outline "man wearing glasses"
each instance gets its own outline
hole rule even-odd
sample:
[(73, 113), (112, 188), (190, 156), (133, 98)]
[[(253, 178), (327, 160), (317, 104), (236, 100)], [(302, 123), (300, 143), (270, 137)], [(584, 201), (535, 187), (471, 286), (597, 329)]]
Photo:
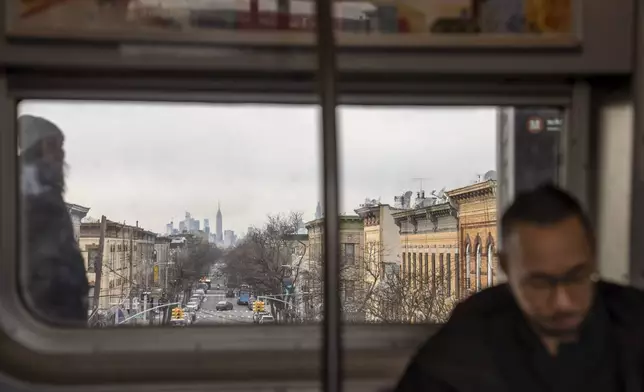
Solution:
[(502, 250), (498, 257), (509, 282), (486, 290), (471, 297), (456, 307), (448, 323), (424, 345), (409, 366), (396, 391), (430, 391), (434, 392), (499, 391), (609, 391), (632, 392), (644, 390), (644, 293), (638, 290), (601, 281), (598, 276), (594, 233), (589, 221), (576, 200), (560, 189), (547, 185), (518, 196), (502, 218)]

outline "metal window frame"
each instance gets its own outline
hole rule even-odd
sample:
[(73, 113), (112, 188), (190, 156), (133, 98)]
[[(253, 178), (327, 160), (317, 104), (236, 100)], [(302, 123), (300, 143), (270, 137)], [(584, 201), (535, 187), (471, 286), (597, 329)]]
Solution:
[(634, 117), (633, 152), (631, 208), (631, 217), (630, 260), (629, 270), (630, 282), (634, 286), (644, 290), (644, 240), (644, 205), (640, 202), (644, 196), (644, 56), (644, 17), (644, 7), (641, 2), (637, 2), (635, 16), (636, 22), (634, 52), (634, 76), (630, 87), (633, 98)]
[[(84, 380), (106, 380), (108, 373), (118, 371), (121, 378), (141, 379), (144, 373), (139, 370), (137, 375), (110, 359), (117, 358), (130, 365), (147, 361), (157, 369), (155, 373), (171, 378), (182, 377), (229, 380), (242, 376), (239, 371), (212, 360), (213, 354), (230, 353), (231, 360), (252, 355), (260, 358), (289, 353), (289, 358), (282, 364), (303, 369), (297, 376), (303, 378), (316, 377), (323, 364), (317, 358), (323, 347), (320, 326), (282, 326), (260, 329), (217, 326), (217, 334), (212, 334), (213, 328), (196, 328), (183, 331), (160, 329), (78, 330), (70, 331), (55, 329), (34, 320), (17, 295), (17, 282), (7, 278), (16, 272), (15, 224), (17, 224), (15, 183), (16, 169), (15, 152), (10, 146), (15, 145), (15, 105), (19, 100), (32, 98), (149, 100), (162, 101), (172, 98), (182, 101), (217, 102), (270, 102), (307, 103), (314, 100), (311, 95), (291, 86), (297, 93), (273, 94), (271, 98), (247, 91), (231, 94), (232, 87), (214, 84), (197, 92), (190, 90), (191, 80), (167, 80), (161, 88), (151, 89), (149, 85), (161, 81), (153, 78), (146, 80), (137, 79), (125, 88), (109, 89), (116, 80), (110, 78), (76, 77), (69, 75), (65, 80), (53, 75), (15, 72), (3, 75), (1, 106), (9, 132), (1, 132), (0, 174), (3, 182), (2, 205), (2, 242), (4, 269), (0, 291), (0, 310), (16, 316), (0, 318), (3, 334), (0, 339), (13, 344), (5, 353), (11, 355), (12, 364), (6, 368), (20, 373), (20, 366), (42, 369), (37, 375), (44, 380), (71, 380), (82, 376)], [(570, 105), (572, 97), (572, 86), (553, 84), (549, 96), (542, 86), (512, 84), (511, 88), (500, 83), (482, 83), (451, 86), (453, 94), (448, 94), (450, 87), (439, 82), (424, 84), (424, 91), (435, 91), (438, 95), (420, 95), (415, 90), (419, 83), (402, 83), (385, 86), (376, 94), (360, 84), (344, 87), (345, 94), (332, 107), (343, 103), (354, 104), (424, 105), (440, 103), (444, 105), (508, 105), (513, 103), (526, 104)], [(395, 377), (414, 350), (433, 331), (432, 327), (405, 325), (346, 325), (341, 333), (344, 358), (342, 367), (329, 372), (336, 381), (342, 378), (341, 368), (349, 378), (366, 374), (368, 368), (385, 377)], [(192, 364), (199, 358), (207, 361), (197, 369), (177, 369), (175, 365), (155, 361), (154, 354), (172, 352), (177, 360)], [(256, 368), (253, 377), (273, 377), (281, 371), (268, 363), (264, 369)], [(326, 236), (339, 242), (339, 230), (329, 227)], [(184, 343), (157, 347), (159, 339), (167, 341), (175, 339)], [(66, 360), (52, 362), (44, 360), (49, 354)], [(385, 361), (373, 352), (388, 352)], [(329, 361), (328, 366), (336, 366), (338, 362)], [(102, 375), (91, 369), (104, 369)], [(285, 371), (282, 376), (294, 376)], [(128, 353), (128, 360), (121, 358)]]
[[(420, 47), (361, 47), (361, 41), (356, 46), (340, 48), (337, 54), (338, 70), (344, 73), (372, 74), (376, 72), (404, 72), (417, 74), (486, 75), (593, 75), (629, 74), (633, 68), (634, 0), (613, 0), (608, 8), (604, 0), (572, 0), (574, 4), (573, 21), (573, 33), (569, 38), (559, 39), (513, 36), (472, 39), (468, 36), (452, 37), (439, 37)], [(229, 36), (230, 42), (212, 43), (194, 36), (195, 43), (173, 41), (170, 36), (154, 39), (115, 37), (103, 39), (86, 34), (75, 39), (54, 38), (48, 39), (9, 38), (3, 33), (1, 64), (13, 66), (25, 65), (95, 69), (105, 68), (114, 69), (169, 70), (181, 68), (202, 71), (234, 69), (240, 72), (315, 72), (317, 64), (313, 33), (304, 46), (291, 39), (292, 46), (262, 44), (262, 34), (251, 34), (259, 41), (256, 45), (236, 43), (234, 34)], [(0, 10), (0, 24), (4, 26), (7, 20), (4, 1)], [(177, 55), (190, 55), (190, 61)]]

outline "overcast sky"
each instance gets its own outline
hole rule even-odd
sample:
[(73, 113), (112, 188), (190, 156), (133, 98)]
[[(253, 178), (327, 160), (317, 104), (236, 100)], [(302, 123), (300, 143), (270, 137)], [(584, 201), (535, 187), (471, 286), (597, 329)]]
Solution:
[[(176, 228), (187, 210), (197, 219), (209, 218), (214, 231), (217, 202), (221, 202), (224, 228), (243, 235), (249, 226), (262, 226), (268, 214), (302, 211), (305, 220), (313, 219), (316, 205), (321, 198), (321, 163), (318, 109), (312, 106), (296, 106), (73, 102), (30, 101), (20, 104), (19, 113), (43, 116), (54, 122), (64, 131), (68, 169), (66, 201), (92, 208), (88, 216), (99, 217), (103, 214), (112, 220), (139, 224), (149, 230), (163, 233), (168, 222), (174, 218)], [(407, 190), (417, 191), (420, 185), (414, 178), (425, 177), (424, 188), (428, 191), (445, 186), (449, 189), (471, 183), (478, 175), (495, 168), (496, 115), (493, 108), (418, 108), (346, 107), (339, 110), (339, 119), (342, 176), (341, 210), (350, 214), (367, 198), (381, 198), (381, 202), (393, 204), (393, 197)]]

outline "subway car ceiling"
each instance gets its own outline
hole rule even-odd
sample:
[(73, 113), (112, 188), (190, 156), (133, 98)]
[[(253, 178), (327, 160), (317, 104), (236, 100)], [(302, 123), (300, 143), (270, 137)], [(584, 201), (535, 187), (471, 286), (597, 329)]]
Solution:
[[(503, 278), (489, 244), (499, 247), (496, 220), (516, 192), (544, 181), (554, 181), (580, 198), (597, 228), (600, 272), (608, 279), (644, 288), (644, 247), (638, 239), (644, 229), (643, 184), (642, 119), (644, 8), (631, 1), (570, 0), (569, 20), (559, 28), (534, 24), (500, 28), (502, 15), (476, 1), (459, 1), (460, 6), (407, 0), (398, 8), (385, 1), (361, 2), (281, 0), (265, 5), (252, 0), (243, 6), (221, 2), (207, 9), (155, 7), (146, 1), (10, 1), (0, 7), (3, 31), (0, 58), (2, 82), (0, 149), (0, 235), (2, 258), (0, 294), (0, 383), (6, 391), (132, 390), (330, 390), (367, 391), (391, 390), (418, 346), (440, 328), (440, 320), (415, 314), (375, 315), (383, 310), (349, 311), (361, 291), (339, 279), (337, 267), (358, 250), (357, 264), (378, 226), (378, 241), (390, 241), (424, 270), (449, 268), (449, 290), (464, 293), (491, 285), (492, 271), (498, 284)], [(254, 185), (229, 183), (238, 195), (216, 207), (218, 194), (208, 195), (210, 227), (174, 232), (176, 224), (188, 225), (195, 219), (168, 211), (169, 231), (132, 220), (135, 215), (66, 202), (87, 215), (78, 218), (76, 239), (85, 262), (85, 274), (92, 288), (90, 315), (110, 327), (60, 328), (35, 315), (26, 275), (24, 201), (18, 186), (25, 176), (19, 156), (18, 115), (42, 115), (63, 128), (68, 159), (87, 159), (70, 167), (68, 189), (75, 189), (74, 177), (80, 170), (106, 171), (109, 164), (118, 169), (130, 150), (144, 156), (161, 134), (143, 132), (144, 119), (119, 139), (100, 129), (127, 128), (125, 118), (157, 108), (158, 127), (175, 126), (178, 134), (192, 135), (190, 126), (172, 122), (186, 113), (217, 125), (232, 112), (259, 119), (256, 133), (222, 136), (233, 148), (202, 160), (189, 144), (172, 146), (162, 170), (181, 178), (193, 167), (262, 170), (252, 159), (269, 164), (281, 162), (294, 191), (310, 181), (310, 211), (319, 202), (320, 215), (257, 221), (219, 238), (215, 211), (224, 213), (224, 226), (235, 199), (246, 199), (242, 212), (258, 198), (291, 200), (289, 191), (274, 197), (272, 186), (255, 181), (259, 195), (248, 196)], [(471, 168), (472, 177), (448, 185), (421, 178), (442, 166), (405, 173), (418, 204), (399, 208), (393, 198), (359, 194), (351, 206), (345, 199), (363, 190), (342, 182), (351, 176), (352, 153), (369, 152), (361, 161), (387, 173), (384, 159), (396, 148), (454, 149), (445, 161), (460, 160), (458, 144), (449, 145), (450, 133), (462, 131), (449, 122), (434, 138), (410, 139), (416, 120), (422, 136), (425, 109), (480, 110), (494, 123), (489, 138), (490, 167)], [(288, 235), (291, 258), (305, 245), (309, 264), (315, 248), (319, 263), (306, 270), (309, 284), (296, 282), (292, 266), (280, 269), (278, 290), (260, 282), (248, 289), (248, 304), (239, 303), (241, 285), (229, 278), (231, 265), (195, 272), (200, 266), (174, 268), (188, 254), (234, 261), (235, 237), (269, 236), (271, 223), (296, 226)], [(482, 202), (489, 217), (484, 234), (470, 227), (464, 193)], [(199, 280), (201, 271), (223, 287), (200, 294), (186, 286)], [(156, 192), (138, 194), (135, 208), (144, 212), (165, 189), (159, 186)], [(359, 125), (376, 127), (374, 116), (395, 129), (370, 137)], [(177, 312), (149, 311), (174, 303), (196, 318), (178, 320)], [(527, 129), (535, 117), (556, 128), (542, 133)], [(137, 185), (105, 175), (113, 192)], [(94, 130), (94, 147), (74, 149), (75, 143)], [(405, 208), (438, 217), (433, 220), (403, 217)], [(338, 288), (338, 303), (327, 303), (324, 288)], [(272, 124), (276, 137), (261, 139), (259, 130)], [(281, 145), (285, 153), (264, 157), (262, 150)], [(180, 234), (190, 251), (168, 245)], [(478, 273), (457, 274), (467, 262), (477, 267)], [(378, 271), (377, 277), (404, 267), (401, 262)], [(120, 144), (117, 155), (103, 158), (101, 152)], [(268, 312), (259, 312), (252, 299), (270, 304)], [(90, 260), (102, 254), (101, 277)], [(284, 124), (290, 120), (302, 130), (288, 134)], [(295, 311), (280, 299), (299, 297)], [(391, 153), (391, 163), (414, 158)], [(219, 301), (231, 302), (232, 310), (217, 310)], [(524, 8), (525, 20), (541, 20)], [(467, 155), (484, 146), (471, 143)], [(492, 168), (495, 177), (482, 177)], [(335, 276), (331, 285), (322, 277)], [(422, 181), (437, 190), (423, 189)]]

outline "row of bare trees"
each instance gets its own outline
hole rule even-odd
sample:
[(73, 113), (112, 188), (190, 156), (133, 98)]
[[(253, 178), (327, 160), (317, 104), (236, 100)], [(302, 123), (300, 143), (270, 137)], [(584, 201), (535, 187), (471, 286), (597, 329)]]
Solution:
[[(252, 286), (258, 295), (284, 295), (285, 282), (297, 288), (293, 295), (279, 297), (288, 302), (272, 301), (271, 306), (273, 316), (285, 322), (294, 321), (319, 321), (323, 315), (323, 282), (324, 256), (311, 253), (308, 241), (297, 235), (301, 220), (301, 213), (292, 213), (288, 215), (269, 216), (265, 227), (252, 229), (239, 244), (225, 253), (223, 272), (237, 281)], [(455, 304), (454, 298), (445, 289), (447, 283), (444, 277), (418, 274), (413, 276), (401, 274), (397, 262), (383, 262), (392, 259), (387, 250), (378, 243), (371, 243), (362, 248), (357, 246), (349, 252), (340, 255), (341, 269), (341, 298), (345, 320), (373, 322), (442, 322), (446, 320)]]
[[(447, 277), (425, 275), (421, 274), (402, 275), (396, 262), (385, 262), (389, 252), (378, 243), (372, 243), (353, 253), (350, 259), (345, 255), (340, 255), (341, 269), (341, 298), (345, 319), (355, 321), (396, 323), (401, 322), (445, 322), (456, 304), (454, 296), (446, 290), (448, 284)], [(310, 301), (306, 307), (310, 312), (309, 318), (318, 319), (322, 316), (323, 284), (322, 278), (324, 261), (322, 257), (314, 264), (315, 268), (307, 275), (310, 295), (305, 301)]]

